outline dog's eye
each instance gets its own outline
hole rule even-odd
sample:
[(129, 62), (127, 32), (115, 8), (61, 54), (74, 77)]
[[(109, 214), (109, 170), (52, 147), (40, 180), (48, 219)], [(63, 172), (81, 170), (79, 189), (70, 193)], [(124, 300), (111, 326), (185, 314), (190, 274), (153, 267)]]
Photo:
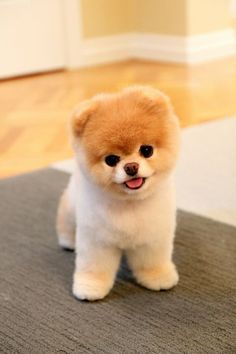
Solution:
[(116, 155), (109, 155), (105, 157), (105, 161), (107, 165), (112, 167), (116, 166), (119, 161), (120, 161), (120, 157)]
[(146, 158), (148, 158), (152, 156), (153, 154), (153, 147), (149, 145), (143, 145), (141, 146), (139, 151), (142, 156)]

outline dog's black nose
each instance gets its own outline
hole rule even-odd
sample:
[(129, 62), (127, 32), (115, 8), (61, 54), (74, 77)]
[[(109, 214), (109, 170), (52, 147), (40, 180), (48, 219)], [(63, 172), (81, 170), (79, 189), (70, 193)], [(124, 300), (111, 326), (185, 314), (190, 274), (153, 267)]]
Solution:
[(135, 162), (131, 162), (133, 163), (126, 163), (124, 167), (124, 169), (127, 175), (131, 176), (135, 176), (137, 174), (139, 166), (139, 164)]

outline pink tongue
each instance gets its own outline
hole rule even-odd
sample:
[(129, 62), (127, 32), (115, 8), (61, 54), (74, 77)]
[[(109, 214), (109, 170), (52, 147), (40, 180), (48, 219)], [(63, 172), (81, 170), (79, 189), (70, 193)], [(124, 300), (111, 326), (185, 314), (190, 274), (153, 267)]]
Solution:
[(143, 182), (143, 178), (139, 177), (140, 178), (136, 178), (125, 182), (128, 187), (132, 189), (133, 189), (137, 188), (141, 186)]

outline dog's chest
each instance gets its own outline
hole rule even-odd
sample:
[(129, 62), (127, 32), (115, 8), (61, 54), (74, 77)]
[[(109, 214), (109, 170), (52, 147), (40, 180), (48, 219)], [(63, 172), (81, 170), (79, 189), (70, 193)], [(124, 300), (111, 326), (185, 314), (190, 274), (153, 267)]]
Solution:
[(108, 204), (97, 209), (93, 216), (97, 231), (97, 237), (103, 239), (103, 241), (111, 243), (123, 249), (126, 248), (130, 248), (150, 242), (151, 239), (157, 237), (158, 230), (158, 226), (160, 226), (160, 221), (158, 215), (158, 209), (157, 205), (140, 205), (128, 204), (123, 206)]

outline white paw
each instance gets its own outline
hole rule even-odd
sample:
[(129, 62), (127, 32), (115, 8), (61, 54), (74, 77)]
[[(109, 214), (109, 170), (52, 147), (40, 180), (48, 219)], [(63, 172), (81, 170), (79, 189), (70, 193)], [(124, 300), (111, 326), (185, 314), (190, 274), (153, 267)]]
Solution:
[(177, 271), (174, 264), (172, 263), (168, 263), (168, 264), (159, 268), (145, 269), (135, 272), (135, 276), (138, 283), (143, 286), (149, 289), (158, 291), (161, 290), (166, 290), (170, 289), (176, 285), (177, 285), (179, 278)]
[(91, 301), (103, 299), (109, 292), (113, 284), (113, 283), (107, 275), (103, 273), (80, 272), (75, 272), (74, 277), (73, 286), (72, 290), (75, 297), (80, 300), (87, 300)]
[(64, 235), (59, 235), (58, 238), (58, 242), (60, 246), (64, 249), (72, 250), (72, 252), (75, 248), (74, 239), (68, 237)]

